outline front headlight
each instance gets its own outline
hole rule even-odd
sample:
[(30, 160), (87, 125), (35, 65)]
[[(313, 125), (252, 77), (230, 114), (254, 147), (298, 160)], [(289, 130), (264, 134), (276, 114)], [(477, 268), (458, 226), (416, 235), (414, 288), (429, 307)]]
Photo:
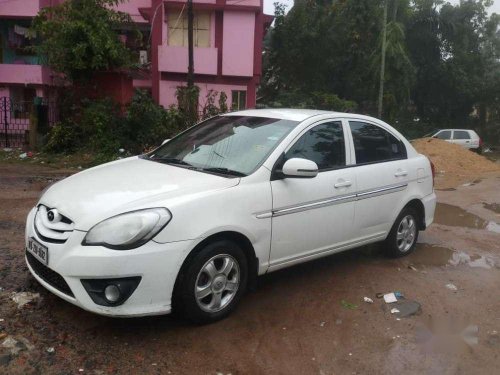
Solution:
[(136, 248), (147, 242), (151, 239), (168, 224), (172, 217), (171, 213), (166, 208), (151, 208), (125, 213), (112, 217), (101, 222), (91, 228), (83, 240), (82, 245), (99, 245), (118, 250), (126, 250)]

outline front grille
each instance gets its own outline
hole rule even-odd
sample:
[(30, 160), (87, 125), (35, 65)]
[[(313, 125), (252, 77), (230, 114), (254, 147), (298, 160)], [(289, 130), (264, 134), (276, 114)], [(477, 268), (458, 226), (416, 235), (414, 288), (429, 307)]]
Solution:
[(61, 292), (69, 296), (74, 297), (74, 295), (66, 282), (62, 276), (56, 272), (52, 270), (43, 264), (38, 260), (30, 253), (26, 250), (26, 256), (29, 264), (35, 273), (43, 280)]
[[(67, 217), (61, 214), (55, 209), (50, 208), (43, 205), (38, 205), (34, 220), (34, 227), (37, 234), (43, 241), (54, 243), (65, 243), (73, 231), (74, 227), (74, 223)], [(49, 215), (51, 216), (49, 220)]]

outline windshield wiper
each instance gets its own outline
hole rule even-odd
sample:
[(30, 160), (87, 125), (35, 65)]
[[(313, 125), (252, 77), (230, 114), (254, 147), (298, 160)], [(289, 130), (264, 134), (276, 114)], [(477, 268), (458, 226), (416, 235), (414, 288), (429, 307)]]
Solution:
[(164, 158), (151, 158), (151, 160), (163, 163), (170, 164), (174, 164), (186, 166), (193, 167), (193, 165), (180, 159), (176, 158), (173, 158), (168, 157)]
[(202, 168), (201, 170), (209, 172), (231, 175), (240, 177), (244, 177), (248, 175), (244, 173), (239, 171), (233, 170), (227, 168), (217, 167), (210, 167), (208, 168)]

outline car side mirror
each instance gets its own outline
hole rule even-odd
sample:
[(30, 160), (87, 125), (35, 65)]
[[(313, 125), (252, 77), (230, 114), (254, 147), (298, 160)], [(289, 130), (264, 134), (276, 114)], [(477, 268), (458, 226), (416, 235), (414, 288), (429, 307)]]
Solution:
[(165, 139), (162, 143), (161, 145), (163, 146), (165, 144), (171, 140), (169, 139)]
[(292, 158), (285, 162), (282, 168), (282, 172), (285, 178), (313, 178), (317, 176), (318, 172), (318, 167), (316, 163), (310, 160), (305, 159), (301, 158)]

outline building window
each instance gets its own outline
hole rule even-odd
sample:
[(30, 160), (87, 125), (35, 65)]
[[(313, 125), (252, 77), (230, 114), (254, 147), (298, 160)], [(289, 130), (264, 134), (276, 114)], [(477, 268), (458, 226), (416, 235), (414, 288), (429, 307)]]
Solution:
[(232, 92), (232, 110), (242, 110), (246, 108), (246, 91), (234, 90)]
[(12, 118), (17, 119), (25, 119), (29, 118), (31, 109), (34, 99), (36, 96), (36, 91), (34, 88), (26, 87), (16, 87), (10, 87), (11, 110), (11, 114)]
[[(173, 46), (179, 46), (188, 47), (188, 25), (187, 12), (180, 13), (179, 11), (173, 10), (169, 10), (167, 14), (168, 32), (168, 45)], [(210, 13), (206, 12), (195, 12), (193, 23), (193, 41), (195, 47), (210, 47)]]

